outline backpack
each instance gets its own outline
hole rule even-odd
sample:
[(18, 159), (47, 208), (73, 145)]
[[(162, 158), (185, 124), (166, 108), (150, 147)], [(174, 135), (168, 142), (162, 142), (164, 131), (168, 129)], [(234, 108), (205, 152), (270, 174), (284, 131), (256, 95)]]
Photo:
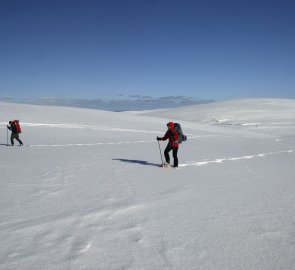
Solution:
[(187, 140), (187, 136), (183, 134), (181, 126), (179, 123), (175, 123), (174, 126), (174, 130), (178, 133), (179, 137), (178, 142), (180, 145), (182, 142)]
[(17, 133), (21, 133), (21, 128), (19, 122), (19, 120), (14, 120), (11, 122), (15, 125), (17, 132)]

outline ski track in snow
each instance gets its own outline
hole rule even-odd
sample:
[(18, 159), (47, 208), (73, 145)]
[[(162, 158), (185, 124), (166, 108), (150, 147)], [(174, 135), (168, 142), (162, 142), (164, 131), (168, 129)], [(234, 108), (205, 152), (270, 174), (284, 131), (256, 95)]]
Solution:
[[(79, 129), (87, 129), (94, 130), (107, 131), (126, 132), (139, 133), (158, 134), (162, 134), (163, 133), (162, 129), (161, 131), (150, 130), (132, 129), (131, 129), (115, 127), (99, 126), (88, 125), (72, 124), (62, 123), (64, 124), (43, 123), (34, 123), (22, 122), (22, 127), (39, 127), (58, 128)], [(205, 135), (195, 136), (192, 134), (186, 133), (189, 139), (199, 138), (204, 137), (215, 137), (218, 135)], [(0, 122), (0, 125), (6, 125), (6, 123), (4, 122)]]
[[(141, 140), (137, 141), (130, 141), (112, 142), (102, 142), (82, 144), (83, 143), (69, 144), (44, 144), (28, 145), (26, 146), (35, 147), (62, 147), (81, 146), (90, 146), (109, 145), (117, 145), (128, 144), (147, 143), (155, 142), (155, 140)], [(188, 136), (188, 139), (195, 139), (214, 136), (216, 135), (201, 135), (199, 136), (191, 136), (193, 137)]]
[[(284, 154), (294, 153), (294, 149), (289, 149), (291, 150), (286, 150), (273, 152), (263, 153), (250, 155), (246, 155), (238, 157), (220, 158), (214, 160), (208, 161), (194, 161), (187, 163), (179, 164), (179, 167), (196, 166), (203, 166), (213, 164), (223, 163), (228, 161), (247, 160), (247, 159), (260, 158), (273, 155)], [(155, 142), (155, 140), (143, 140), (141, 141), (136, 141), (114, 142), (98, 143), (88, 144), (65, 144), (61, 145), (55, 144), (57, 145), (30, 145), (30, 147), (61, 147), (82, 146), (88, 146), (109, 145), (116, 145), (131, 144), (144, 143), (148, 143)], [(197, 138), (200, 136), (195, 136), (197, 137), (193, 137), (193, 138)]]
[[(75, 124), (65, 124), (67, 123), (62, 124), (44, 123), (35, 123), (25, 122), (21, 125), (29, 127), (38, 127), (61, 128), (86, 129), (105, 131), (130, 132), (139, 133), (143, 133), (158, 134), (162, 131), (141, 130), (137, 129), (130, 129), (120, 128), (101, 126), (85, 125)], [(293, 153), (295, 150), (287, 150), (285, 151), (279, 151), (275, 152), (263, 153), (251, 155), (247, 155), (239, 157), (219, 158), (214, 160), (208, 161), (194, 161), (187, 163), (179, 164), (179, 167), (196, 166), (206, 166), (204, 165), (223, 163), (229, 161), (243, 160), (263, 157), (273, 155), (285, 153)], [(87, 144), (78, 143), (74, 144), (46, 144), (26, 145), (32, 147), (62, 147), (85, 146), (89, 146), (112, 145), (135, 144), (142, 143), (148, 143), (155, 142), (155, 140), (141, 140), (137, 141), (112, 142), (87, 143)], [(189, 139), (196, 139), (206, 137), (214, 137), (218, 135), (199, 135), (187, 134)]]
[(135, 129), (131, 129), (114, 127), (100, 126), (88, 125), (74, 124), (60, 123), (62, 124), (44, 123), (35, 123), (23, 122), (22, 125), (24, 127), (41, 127), (58, 128), (62, 128), (81, 129), (87, 129), (105, 131), (113, 131), (126, 132), (145, 133), (157, 134), (160, 132), (158, 131), (145, 130)]
[[(74, 124), (63, 124), (41, 123), (32, 123), (26, 122), (22, 125), (30, 127), (38, 127), (42, 126), (43, 127), (64, 128), (87, 129), (108, 131), (127, 132), (144, 133), (159, 134), (159, 131), (142, 130), (134, 129), (127, 129), (110, 127), (102, 126), (97, 126)], [(293, 153), (295, 150), (288, 150), (284, 151), (279, 151), (275, 152), (263, 153), (251, 155), (247, 155), (239, 157), (219, 158), (214, 160), (208, 161), (193, 161), (188, 163), (180, 164), (179, 163), (179, 167), (196, 166), (202, 166), (212, 164), (216, 164), (225, 162), (230, 161), (243, 160), (263, 157), (273, 155), (285, 153)], [(138, 141), (112, 142), (103, 142), (83, 144), (82, 143), (72, 144), (56, 144), (48, 145), (44, 144), (34, 145), (28, 145), (31, 147), (61, 147), (84, 146), (89, 146), (112, 145), (134, 144), (143, 143), (148, 143), (155, 142), (155, 140), (140, 140)], [(202, 135), (196, 136), (192, 134), (187, 134), (189, 139), (196, 139), (204, 137), (213, 137), (218, 135)]]
[(129, 144), (146, 143), (155, 142), (155, 140), (143, 140), (139, 141), (134, 141), (116, 142), (101, 142), (97, 143), (79, 144), (56, 144), (48, 145), (44, 144), (34, 145), (29, 145), (27, 146), (34, 147), (63, 147), (80, 146), (91, 146), (108, 145), (114, 145)]
[(252, 155), (247, 155), (239, 157), (222, 158), (209, 161), (198, 161), (200, 162), (193, 161), (189, 163), (183, 164), (179, 164), (179, 167), (194, 166), (202, 166), (212, 164), (221, 163), (229, 161), (246, 160), (248, 159), (259, 158), (267, 156), (275, 155), (279, 154), (283, 154), (294, 153), (294, 150), (290, 149), (292, 150), (281, 151), (265, 153), (258, 154)]

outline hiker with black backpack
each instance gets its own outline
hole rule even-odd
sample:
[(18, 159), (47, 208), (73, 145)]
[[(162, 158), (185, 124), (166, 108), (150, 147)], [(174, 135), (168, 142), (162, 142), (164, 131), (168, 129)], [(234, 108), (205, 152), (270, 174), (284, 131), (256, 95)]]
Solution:
[(16, 139), (19, 143), (21, 147), (23, 144), (23, 142), (21, 141), (19, 137), (19, 133), (21, 133), (21, 131), (20, 127), (19, 122), (18, 120), (13, 120), (15, 121), (9, 121), (9, 125), (7, 125), (7, 127), (10, 131), (11, 129), (11, 135), (10, 139), (12, 147), (14, 144), (14, 139)]
[(160, 141), (164, 141), (168, 139), (169, 141), (164, 151), (164, 155), (165, 157), (166, 163), (162, 164), (163, 167), (168, 167), (170, 164), (170, 158), (169, 153), (172, 149), (173, 153), (173, 159), (174, 157), (173, 167), (176, 168), (178, 167), (178, 156), (177, 156), (179, 145), (179, 133), (175, 131), (175, 124), (172, 122), (167, 123), (167, 125), (168, 129), (164, 136), (165, 137), (157, 137), (157, 140)]

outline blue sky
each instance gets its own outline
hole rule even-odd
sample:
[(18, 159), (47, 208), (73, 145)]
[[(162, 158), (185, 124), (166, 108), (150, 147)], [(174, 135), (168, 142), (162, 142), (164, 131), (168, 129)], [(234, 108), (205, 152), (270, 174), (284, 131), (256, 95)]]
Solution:
[(59, 0), (0, 0), (0, 96), (16, 98), (105, 99), (127, 99), (131, 96), (158, 98), (168, 96), (178, 96), (217, 100), (252, 97), (268, 97), (295, 98), (295, 2), (282, 0), (274, 1), (249, 0), (245, 1), (197, 0), (193, 1), (185, 0)]

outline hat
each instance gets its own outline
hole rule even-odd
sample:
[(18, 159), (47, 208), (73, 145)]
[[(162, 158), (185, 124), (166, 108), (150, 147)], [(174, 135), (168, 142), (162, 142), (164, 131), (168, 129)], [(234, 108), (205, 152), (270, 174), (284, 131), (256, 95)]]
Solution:
[(174, 123), (173, 122), (169, 122), (168, 124), (167, 122), (167, 126), (168, 126), (172, 129), (174, 129)]

